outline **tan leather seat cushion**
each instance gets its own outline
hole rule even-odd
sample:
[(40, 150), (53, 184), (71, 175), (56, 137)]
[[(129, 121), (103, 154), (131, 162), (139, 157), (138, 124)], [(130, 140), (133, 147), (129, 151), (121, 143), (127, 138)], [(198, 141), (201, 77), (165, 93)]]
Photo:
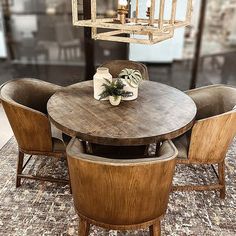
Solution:
[(52, 137), (62, 140), (62, 131), (61, 131), (58, 129), (51, 123), (51, 129)]
[(56, 152), (61, 152), (65, 151), (64, 152), (66, 151), (66, 147), (63, 141), (57, 138), (53, 137), (52, 139), (53, 145), (53, 151)]
[(185, 134), (173, 140), (173, 142), (176, 147), (178, 151), (178, 157), (176, 158), (187, 159), (188, 157), (188, 152), (190, 143), (190, 139), (188, 134)]

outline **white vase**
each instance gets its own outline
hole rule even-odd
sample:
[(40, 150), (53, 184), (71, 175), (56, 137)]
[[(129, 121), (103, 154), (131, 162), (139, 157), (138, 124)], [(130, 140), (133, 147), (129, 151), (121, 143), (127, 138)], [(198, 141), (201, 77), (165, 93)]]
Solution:
[(133, 87), (129, 85), (125, 79), (122, 79), (123, 84), (125, 85), (124, 90), (125, 91), (132, 92), (133, 94), (132, 96), (128, 97), (123, 97), (122, 100), (127, 101), (129, 101), (134, 100), (138, 98), (138, 85), (137, 87)]
[[(105, 67), (101, 67), (97, 68), (97, 71), (93, 78), (94, 88), (94, 98), (97, 100), (101, 99), (100, 98), (100, 94), (104, 91), (104, 87), (102, 85), (108, 82), (104, 79), (110, 80), (108, 81), (112, 82), (112, 76), (109, 72), (109, 69)], [(108, 98), (105, 98), (101, 100), (108, 100)]]
[(116, 106), (118, 106), (120, 104), (122, 97), (120, 96), (115, 97), (113, 96), (109, 96), (109, 100), (111, 104), (111, 105)]

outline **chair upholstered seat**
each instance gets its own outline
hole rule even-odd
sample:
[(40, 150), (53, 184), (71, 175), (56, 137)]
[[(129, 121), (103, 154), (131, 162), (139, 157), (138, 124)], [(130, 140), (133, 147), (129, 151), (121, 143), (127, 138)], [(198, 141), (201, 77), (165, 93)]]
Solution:
[(66, 147), (63, 141), (60, 139), (53, 137), (52, 138), (53, 152), (66, 152)]
[(52, 137), (54, 137), (58, 139), (62, 140), (62, 131), (61, 131), (58, 129), (52, 124), (51, 125), (51, 129)]
[(70, 141), (71, 139), (72, 138), (63, 133), (57, 128), (53, 125), (51, 125), (52, 138), (53, 146), (53, 151), (58, 152), (58, 151), (62, 151), (64, 152), (66, 147)]
[(190, 143), (190, 139), (187, 134), (184, 134), (179, 137), (173, 140), (173, 142), (176, 147), (178, 151), (178, 155), (177, 158), (182, 159), (188, 159), (188, 152)]

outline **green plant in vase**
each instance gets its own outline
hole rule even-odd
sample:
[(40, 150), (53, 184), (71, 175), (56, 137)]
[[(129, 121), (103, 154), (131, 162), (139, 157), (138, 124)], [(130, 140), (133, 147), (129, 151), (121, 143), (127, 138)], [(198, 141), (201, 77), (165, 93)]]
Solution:
[(125, 90), (125, 91), (132, 92), (133, 94), (133, 96), (123, 99), (126, 100), (132, 100), (137, 99), (138, 95), (138, 89), (140, 84), (143, 79), (143, 78), (139, 70), (137, 70), (125, 68), (125, 69), (122, 70), (118, 77), (122, 79), (123, 83), (126, 85)]
[(119, 75), (119, 79), (120, 78), (126, 79), (125, 80), (130, 87), (137, 88), (140, 84), (143, 79), (143, 78), (139, 70), (137, 70), (125, 68), (126, 69), (123, 69)]
[(124, 89), (125, 85), (120, 78), (114, 81), (110, 82), (109, 80), (105, 79), (106, 81), (107, 82), (102, 85), (104, 87), (104, 91), (98, 96), (100, 96), (100, 100), (105, 98), (109, 97), (109, 100), (112, 105), (116, 106), (120, 104), (122, 97), (129, 97), (133, 95), (133, 93), (128, 91), (125, 91)]

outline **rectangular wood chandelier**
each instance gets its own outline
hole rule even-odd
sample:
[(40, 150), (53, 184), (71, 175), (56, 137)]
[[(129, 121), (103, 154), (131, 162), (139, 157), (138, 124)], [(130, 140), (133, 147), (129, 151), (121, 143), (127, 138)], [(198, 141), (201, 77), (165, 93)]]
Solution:
[[(177, 14), (178, 0), (146, 0), (146, 17), (139, 17), (140, 13), (140, 4), (139, 0), (131, 1), (136, 5), (131, 6), (130, 0), (118, 0), (118, 6), (116, 10), (116, 16), (112, 18), (102, 18), (97, 16), (97, 0), (87, 0), (91, 2), (91, 19), (85, 20), (78, 20), (78, 0), (72, 0), (72, 5), (73, 25), (75, 26), (92, 27), (92, 38), (96, 40), (104, 40), (120, 42), (144, 44), (154, 44), (169, 39), (173, 37), (175, 29), (189, 25), (191, 21), (192, 9), (192, 0), (186, 0), (186, 8), (180, 10), (184, 11), (185, 15), (184, 19), (178, 19)], [(130, 17), (131, 7), (136, 10), (133, 17)], [(99, 32), (101, 28), (104, 32)], [(165, 14), (168, 10), (169, 14)]]

